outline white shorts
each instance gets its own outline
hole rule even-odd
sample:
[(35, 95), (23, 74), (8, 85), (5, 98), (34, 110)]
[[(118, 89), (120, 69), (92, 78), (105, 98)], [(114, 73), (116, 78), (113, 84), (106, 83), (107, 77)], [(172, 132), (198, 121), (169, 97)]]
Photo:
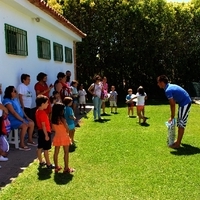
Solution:
[(85, 99), (79, 99), (79, 104), (86, 104), (86, 103)]
[(117, 107), (116, 101), (110, 101), (110, 107)]

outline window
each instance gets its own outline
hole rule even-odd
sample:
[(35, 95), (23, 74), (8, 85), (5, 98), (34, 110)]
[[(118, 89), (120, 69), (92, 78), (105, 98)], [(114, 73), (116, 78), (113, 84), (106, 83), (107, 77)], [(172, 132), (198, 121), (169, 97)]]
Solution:
[(65, 47), (65, 62), (68, 63), (72, 63), (72, 49), (67, 47)]
[(50, 40), (44, 38), (39, 36), (37, 36), (37, 42), (38, 54), (38, 58), (40, 58), (50, 60), (51, 58), (51, 53)]
[(6, 48), (6, 53), (9, 54), (19, 55), (23, 56), (27, 56), (28, 54), (27, 37), (27, 31), (25, 31), (21, 29), (15, 27), (7, 24), (5, 24), (5, 30)]
[(54, 60), (57, 61), (63, 61), (63, 46), (60, 44), (54, 42), (53, 44), (54, 56)]

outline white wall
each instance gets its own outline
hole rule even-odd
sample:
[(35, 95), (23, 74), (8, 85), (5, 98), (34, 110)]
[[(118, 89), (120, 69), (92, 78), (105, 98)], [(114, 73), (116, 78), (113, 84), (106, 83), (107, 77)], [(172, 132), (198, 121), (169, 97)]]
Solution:
[[(43, 20), (43, 19), (37, 22), (30, 16), (24, 13), (19, 10), (17, 10), (9, 5), (7, 5), (4, 1), (0, 0), (0, 46), (1, 44), (0, 53), (0, 84), (2, 82), (3, 92), (6, 86), (12, 85), (17, 86), (20, 82), (20, 77), (22, 73), (28, 73), (31, 77), (31, 81), (30, 88), (34, 96), (33, 98), (35, 99), (35, 95), (34, 86), (36, 82), (36, 77), (39, 72), (43, 72), (48, 74), (48, 84), (53, 83), (56, 79), (57, 73), (61, 71), (65, 72), (69, 69), (72, 73), (71, 79), (75, 78), (74, 77), (74, 63), (65, 63), (65, 58), (63, 62), (58, 62), (53, 60), (53, 42), (55, 42), (63, 45), (63, 54), (64, 52), (64, 45), (73, 49), (73, 43), (72, 36), (67, 34), (63, 30), (63, 25), (61, 25), (62, 31), (57, 28), (53, 28), (53, 25), (48, 25), (47, 21)], [(28, 45), (28, 56), (18, 56), (14, 55), (6, 54), (5, 38), (4, 25), (5, 23), (27, 31)], [(51, 40), (51, 60), (39, 59), (37, 56), (37, 35), (45, 38)], [(43, 12), (36, 8), (36, 11), (38, 11), (38, 16), (44, 14)], [(34, 9), (35, 9), (35, 5), (31, 5)], [(32, 106), (33, 108), (35, 105), (35, 101)], [(55, 21), (53, 18), (53, 24)]]

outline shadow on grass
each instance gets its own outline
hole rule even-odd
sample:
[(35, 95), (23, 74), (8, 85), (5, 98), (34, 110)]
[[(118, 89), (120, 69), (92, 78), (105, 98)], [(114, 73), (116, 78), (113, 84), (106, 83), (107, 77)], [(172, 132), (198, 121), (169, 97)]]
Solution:
[(101, 116), (111, 116), (111, 114), (106, 113), (102, 113)]
[(102, 119), (98, 120), (96, 120), (93, 122), (104, 123), (110, 121), (112, 119)]
[(38, 174), (37, 172), (38, 178), (38, 180), (44, 180), (52, 178), (51, 177), (52, 170), (45, 168), (39, 167), (38, 170)]
[(129, 118), (136, 118), (138, 116), (129, 116)]
[(54, 180), (56, 184), (60, 185), (64, 185), (70, 182), (71, 180), (72, 182), (73, 176), (74, 175), (67, 173), (55, 173), (54, 176)]
[(145, 122), (146, 123), (141, 123), (140, 126), (142, 126), (147, 127), (151, 125), (149, 124)]
[(200, 154), (200, 148), (187, 144), (180, 144), (183, 145), (179, 148), (177, 149), (173, 149), (176, 151), (171, 151), (170, 153), (174, 155), (180, 156), (185, 155), (189, 155)]

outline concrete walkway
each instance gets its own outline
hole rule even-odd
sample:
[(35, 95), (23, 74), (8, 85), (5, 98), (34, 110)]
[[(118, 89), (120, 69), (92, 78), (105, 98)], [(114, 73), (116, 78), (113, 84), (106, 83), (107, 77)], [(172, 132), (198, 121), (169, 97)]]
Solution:
[[(34, 161), (37, 157), (36, 153), (37, 147), (31, 146), (30, 145), (31, 149), (30, 151), (21, 151), (17, 149), (14, 148), (14, 145), (10, 145), (10, 149), (9, 154), (8, 156), (9, 160), (5, 162), (0, 162), (1, 169), (0, 170), (0, 189), (10, 183), (26, 168)], [(91, 105), (87, 105), (86, 108), (87, 113), (94, 107)], [(83, 115), (79, 115), (79, 113), (77, 113), (76, 116), (79, 121), (85, 116)], [(34, 140), (37, 144), (37, 139), (35, 139)]]

